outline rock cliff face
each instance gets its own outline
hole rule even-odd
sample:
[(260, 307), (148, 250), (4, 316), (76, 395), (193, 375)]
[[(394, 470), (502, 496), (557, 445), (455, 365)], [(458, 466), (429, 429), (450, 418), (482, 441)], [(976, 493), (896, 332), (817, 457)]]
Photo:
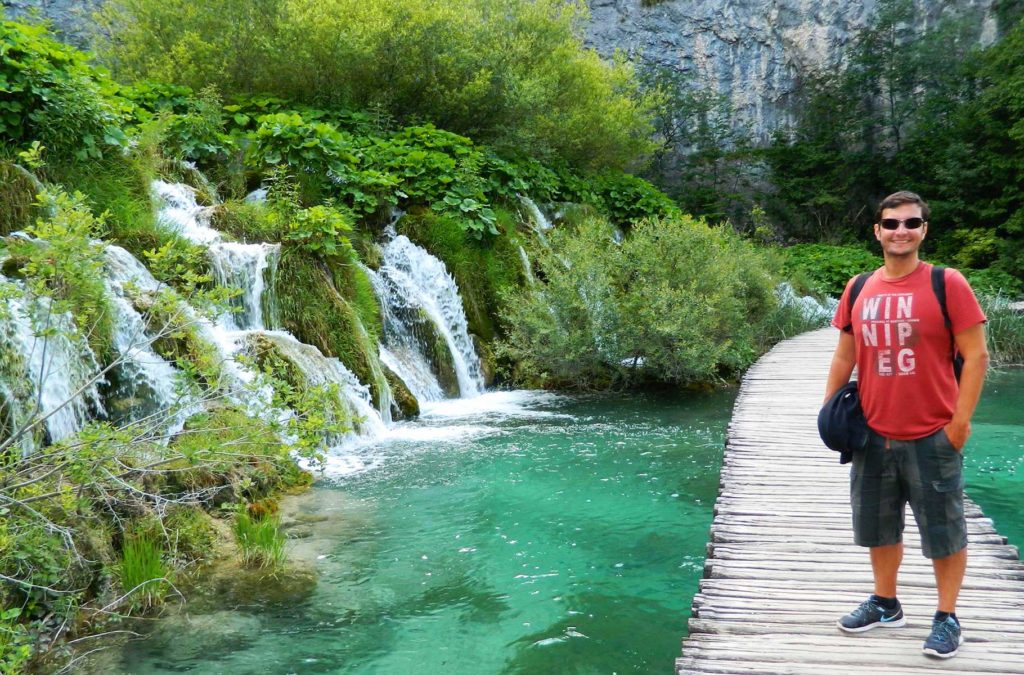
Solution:
[[(788, 101), (800, 74), (812, 69), (838, 67), (858, 32), (870, 23), (877, 3), (873, 0), (590, 0), (592, 18), (587, 30), (587, 42), (608, 57), (618, 48), (646, 61), (692, 75), (697, 86), (721, 93), (732, 102), (736, 122), (749, 123), (756, 137), (764, 138), (776, 128), (790, 123)], [(992, 0), (915, 0), (920, 28), (926, 27), (947, 11), (972, 12), (985, 24), (983, 35), (990, 41), (995, 38), (996, 22), (990, 11)]]
[(0, 0), (0, 4), (3, 8), (7, 18), (15, 19), (36, 17), (49, 20), (55, 31), (64, 41), (86, 50), (94, 23), (91, 14), (102, 4), (102, 0)]

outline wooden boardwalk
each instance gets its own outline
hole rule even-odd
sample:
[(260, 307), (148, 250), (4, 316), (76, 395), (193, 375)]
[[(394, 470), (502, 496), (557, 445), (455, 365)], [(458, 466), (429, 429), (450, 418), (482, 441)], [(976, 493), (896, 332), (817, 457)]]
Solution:
[(848, 487), (849, 465), (838, 465), (838, 454), (825, 448), (817, 435), (816, 418), (837, 333), (830, 327), (785, 341), (761, 359), (745, 376), (730, 424), (705, 573), (693, 602), (693, 613), (676, 667), (678, 673), (868, 673), (889, 674), (942, 672), (973, 673), (1024, 673), (1024, 569), (1015, 547), (1007, 545), (975, 504), (968, 499), (969, 565), (957, 612), (966, 639), (957, 656), (948, 660), (929, 659), (920, 652), (935, 610), (936, 595), (931, 563), (921, 556), (916, 525), (908, 508), (905, 555), (899, 578), (899, 596), (907, 616), (907, 627), (847, 635), (838, 630), (834, 622), (871, 593), (872, 577), (867, 552), (852, 543)]

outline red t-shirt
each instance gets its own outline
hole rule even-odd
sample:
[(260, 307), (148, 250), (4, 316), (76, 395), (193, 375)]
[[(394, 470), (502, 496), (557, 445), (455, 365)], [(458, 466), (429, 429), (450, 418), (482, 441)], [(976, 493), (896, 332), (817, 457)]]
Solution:
[[(953, 338), (945, 326), (941, 308), (932, 288), (930, 278), (932, 265), (922, 262), (913, 272), (899, 279), (886, 280), (881, 269), (875, 271), (865, 283), (854, 305), (851, 317), (848, 299), (852, 281), (847, 285), (831, 325), (841, 329), (852, 320), (860, 398), (869, 427), (885, 437), (902, 440), (910, 440), (927, 436), (948, 424), (954, 413), (958, 390), (952, 364)], [(986, 320), (970, 286), (960, 272), (947, 268), (945, 272), (946, 302), (954, 335)]]

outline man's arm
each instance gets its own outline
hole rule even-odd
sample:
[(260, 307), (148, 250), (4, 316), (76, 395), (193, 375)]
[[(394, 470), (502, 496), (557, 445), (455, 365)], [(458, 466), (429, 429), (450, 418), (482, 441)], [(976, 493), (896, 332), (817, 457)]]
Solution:
[(856, 361), (854, 337), (852, 333), (840, 331), (839, 341), (833, 356), (826, 384), (825, 403), (837, 391), (850, 380)]
[(945, 427), (945, 431), (952, 444), (958, 449), (963, 448), (971, 432), (970, 422), (980, 397), (989, 361), (983, 322), (979, 323), (955, 335), (956, 348), (964, 358), (955, 410), (951, 422)]

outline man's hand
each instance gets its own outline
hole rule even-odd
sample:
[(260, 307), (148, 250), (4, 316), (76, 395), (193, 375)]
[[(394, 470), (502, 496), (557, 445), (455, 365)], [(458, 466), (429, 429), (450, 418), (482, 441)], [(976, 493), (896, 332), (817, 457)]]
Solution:
[(951, 443), (957, 451), (961, 451), (965, 445), (968, 438), (971, 432), (971, 427), (970, 422), (960, 423), (953, 421), (944, 427), (944, 431)]

